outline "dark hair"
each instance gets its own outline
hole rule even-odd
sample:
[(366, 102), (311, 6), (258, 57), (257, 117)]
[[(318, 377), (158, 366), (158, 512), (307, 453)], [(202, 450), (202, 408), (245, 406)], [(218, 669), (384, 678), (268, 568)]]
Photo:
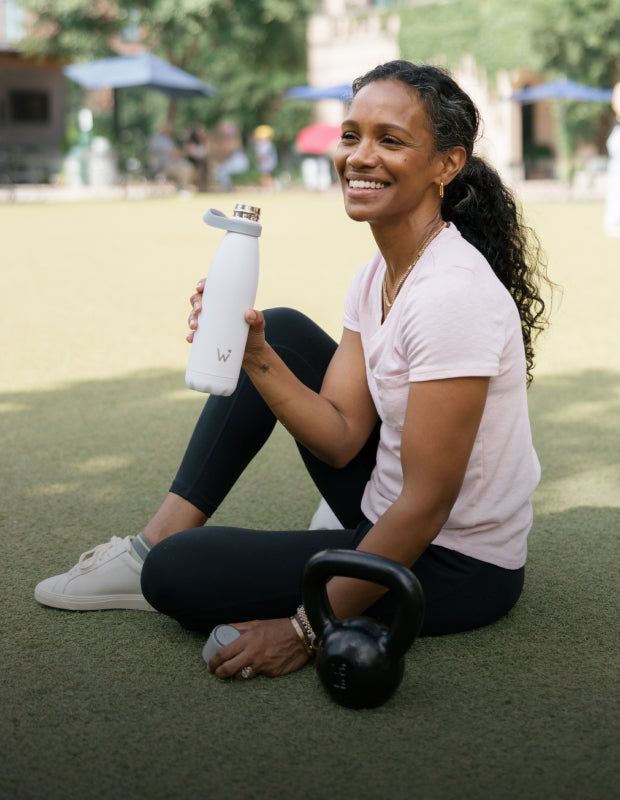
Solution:
[(498, 277), (511, 294), (519, 310), (526, 357), (528, 385), (533, 377), (534, 352), (533, 344), (537, 335), (547, 324), (545, 303), (540, 294), (540, 283), (552, 284), (546, 277), (546, 262), (536, 233), (524, 225), (514, 197), (495, 169), (473, 153), (478, 134), (480, 116), (475, 104), (445, 69), (429, 65), (418, 65), (402, 60), (395, 60), (378, 66), (353, 82), (353, 96), (363, 87), (378, 80), (399, 80), (415, 90), (424, 106), (436, 153), (443, 153), (457, 146), (464, 147), (467, 158), (463, 169), (445, 189), (442, 205), (442, 218), (455, 224), (464, 238), (483, 254)]

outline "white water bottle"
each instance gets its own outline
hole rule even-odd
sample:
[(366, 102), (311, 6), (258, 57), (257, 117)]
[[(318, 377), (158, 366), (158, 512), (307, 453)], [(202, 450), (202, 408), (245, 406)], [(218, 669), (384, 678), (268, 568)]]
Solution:
[(231, 219), (216, 209), (210, 209), (203, 218), (206, 224), (226, 231), (209, 268), (202, 298), (202, 309), (199, 314), (185, 377), (186, 384), (191, 389), (216, 395), (227, 396), (233, 393), (237, 385), (249, 329), (244, 317), (246, 311), (254, 307), (258, 285), (259, 263), (258, 239), (262, 229), (259, 222), (260, 208), (237, 203)]

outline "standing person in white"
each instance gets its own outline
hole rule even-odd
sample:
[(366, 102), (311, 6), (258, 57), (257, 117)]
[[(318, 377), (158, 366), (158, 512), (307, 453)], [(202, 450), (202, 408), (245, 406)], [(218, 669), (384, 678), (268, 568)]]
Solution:
[[(369, 225), (379, 250), (354, 278), (346, 296), (341, 340), (337, 344), (304, 315), (289, 309), (245, 312), (250, 329), (239, 385), (230, 397), (209, 397), (179, 470), (160, 509), (135, 539), (120, 540), (111, 547), (117, 558), (137, 559), (147, 550), (140, 581), (145, 601), (186, 627), (207, 634), (219, 623), (233, 623), (242, 634), (211, 657), (208, 668), (220, 677), (286, 674), (306, 664), (315, 644), (301, 600), (301, 579), (307, 559), (324, 548), (348, 548), (378, 554), (412, 568), (424, 590), (427, 610), (420, 635), (455, 633), (497, 621), (515, 605), (523, 587), (528, 533), (532, 523), (531, 495), (541, 476), (528, 423), (526, 388), (533, 366), (533, 340), (546, 321), (538, 283), (545, 278), (539, 252), (521, 221), (512, 197), (496, 172), (473, 153), (480, 119), (472, 101), (443, 69), (397, 60), (380, 66), (356, 80), (335, 161), (349, 218)], [(296, 440), (307, 470), (343, 527), (336, 530), (264, 531), (204, 525), (248, 463), (263, 445), (278, 420)], [(64, 608), (97, 607), (89, 597), (104, 597), (113, 557), (82, 574), (72, 572), (41, 582), (34, 593), (40, 602)], [(389, 622), (393, 612), (391, 594), (383, 587), (338, 576), (328, 582), (329, 603), (338, 618), (365, 614)], [(202, 282), (192, 300), (191, 329), (201, 305)], [(127, 595), (136, 598), (139, 586), (128, 584)]]
[(619, 237), (620, 233), (620, 80), (614, 86), (612, 97), (612, 108), (616, 117), (616, 122), (607, 140), (607, 147), (609, 158), (608, 164), (604, 221), (604, 228), (608, 236)]

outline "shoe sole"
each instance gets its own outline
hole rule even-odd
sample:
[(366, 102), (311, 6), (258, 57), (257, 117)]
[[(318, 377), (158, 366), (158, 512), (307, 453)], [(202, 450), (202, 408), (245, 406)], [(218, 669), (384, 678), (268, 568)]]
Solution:
[(35, 589), (34, 596), (36, 601), (43, 605), (49, 606), (65, 610), (81, 610), (85, 611), (121, 609), (151, 611), (157, 611), (146, 600), (143, 595), (94, 595), (86, 597), (80, 596), (73, 597), (55, 594)]

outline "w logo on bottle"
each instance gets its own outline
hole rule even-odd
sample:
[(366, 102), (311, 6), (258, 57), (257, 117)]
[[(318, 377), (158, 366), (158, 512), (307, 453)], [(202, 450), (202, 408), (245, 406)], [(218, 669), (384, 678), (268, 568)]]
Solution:
[(231, 353), (231, 349), (228, 349), (227, 352), (223, 353), (220, 351), (219, 347), (217, 348), (218, 360), (221, 361), (226, 362), (228, 359)]

